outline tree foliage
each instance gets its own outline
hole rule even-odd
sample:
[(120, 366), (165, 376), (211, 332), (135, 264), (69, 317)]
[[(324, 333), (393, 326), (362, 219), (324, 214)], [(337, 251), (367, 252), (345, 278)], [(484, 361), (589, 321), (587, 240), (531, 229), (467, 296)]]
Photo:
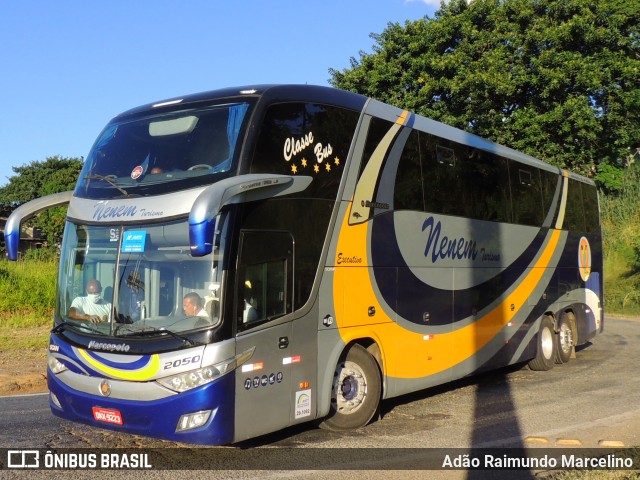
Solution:
[(630, 153), (640, 146), (640, 0), (473, 0), (454, 0), (438, 9), (433, 18), (389, 24), (381, 34), (372, 34), (375, 44), (372, 53), (360, 52), (359, 59), (351, 58), (351, 67), (340, 71), (330, 69), (332, 86), (357, 92), (466, 130), (538, 157), (558, 166), (594, 176), (600, 163), (622, 168)]
[[(11, 210), (31, 200), (47, 195), (73, 189), (83, 165), (83, 160), (79, 158), (69, 158), (54, 156), (48, 158), (44, 161), (34, 161), (25, 165), (11, 168), (16, 175), (10, 177), (8, 184), (0, 188), (0, 208), (4, 210)], [(42, 212), (29, 222), (32, 226), (41, 228), (43, 236), (51, 244), (61, 239), (66, 213), (66, 207), (57, 207)]]

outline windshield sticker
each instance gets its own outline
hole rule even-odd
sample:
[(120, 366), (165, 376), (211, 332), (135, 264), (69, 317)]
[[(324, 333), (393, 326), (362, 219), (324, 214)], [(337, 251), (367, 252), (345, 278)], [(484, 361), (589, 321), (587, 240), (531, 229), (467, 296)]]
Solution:
[(132, 171), (130, 177), (135, 180), (139, 178), (142, 175), (143, 171), (143, 167), (141, 166), (136, 166)]
[(115, 228), (113, 228), (109, 230), (109, 241), (112, 242), (119, 242), (120, 232), (120, 230)]
[(122, 246), (121, 253), (143, 253), (145, 250), (146, 230), (132, 230), (124, 233), (124, 237), (122, 242)]

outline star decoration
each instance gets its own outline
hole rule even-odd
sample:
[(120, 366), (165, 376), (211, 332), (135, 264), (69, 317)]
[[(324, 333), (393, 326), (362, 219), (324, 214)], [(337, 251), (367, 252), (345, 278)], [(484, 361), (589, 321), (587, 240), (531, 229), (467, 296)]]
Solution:
[(314, 172), (317, 173), (319, 172), (319, 167), (316, 163), (316, 165), (314, 165)]
[(330, 163), (326, 163), (325, 166), (326, 171), (329, 172), (331, 170), (331, 166)]
[(291, 168), (291, 170), (295, 175), (297, 172), (297, 165), (293, 164)]
[(339, 157), (336, 156), (334, 160), (335, 165), (338, 166), (340, 165), (340, 161)]
[(307, 161), (304, 157), (301, 161), (302, 168), (303, 167), (305, 167), (306, 169), (307, 165)]

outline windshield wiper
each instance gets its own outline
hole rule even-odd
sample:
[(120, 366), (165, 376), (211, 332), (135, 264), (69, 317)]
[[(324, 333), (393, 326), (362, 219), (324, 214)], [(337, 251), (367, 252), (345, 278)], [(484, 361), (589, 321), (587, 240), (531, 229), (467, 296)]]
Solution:
[(83, 178), (88, 179), (93, 179), (105, 181), (117, 189), (124, 195), (128, 197), (129, 193), (115, 182), (111, 176), (107, 176), (95, 174), (91, 175), (87, 175)]
[(168, 334), (173, 337), (182, 341), (186, 344), (190, 346), (204, 345), (204, 343), (199, 343), (192, 340), (186, 337), (180, 335), (170, 330), (163, 328), (158, 329), (142, 330), (135, 332), (129, 333), (125, 335), (119, 335), (122, 337), (140, 337), (160, 335), (164, 333)]
[(90, 332), (101, 335), (105, 335), (105, 333), (86, 324), (78, 324), (70, 322), (62, 322), (57, 325), (52, 329), (50, 333), (56, 334), (60, 334), (69, 327), (75, 327), (79, 328), (84, 329)]

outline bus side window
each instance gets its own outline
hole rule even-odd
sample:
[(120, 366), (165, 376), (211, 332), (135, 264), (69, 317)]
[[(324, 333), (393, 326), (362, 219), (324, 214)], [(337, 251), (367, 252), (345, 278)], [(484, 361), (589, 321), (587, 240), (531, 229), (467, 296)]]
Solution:
[(423, 188), (425, 199), (425, 208), (428, 212), (447, 215), (463, 215), (464, 207), (460, 201), (461, 188), (458, 174), (459, 160), (456, 155), (452, 142), (437, 138), (430, 134), (420, 133), (420, 151), (423, 175)]
[(581, 187), (583, 195), (584, 209), (584, 213), (586, 225), (586, 232), (592, 233), (598, 231), (600, 222), (599, 221), (599, 212), (597, 191), (596, 187), (582, 182)]
[[(507, 161), (503, 158), (484, 151), (459, 144), (455, 144), (456, 152), (456, 157), (459, 161), (456, 167), (459, 189), (459, 205), (463, 208), (462, 215), (473, 219), (500, 222), (510, 222), (512, 218), (511, 209), (511, 200), (509, 192), (509, 175)], [(539, 209), (540, 199), (538, 199), (538, 211)]]
[(568, 184), (568, 196), (566, 206), (566, 210), (564, 222), (562, 229), (578, 232), (585, 232), (585, 222), (583, 206), (583, 199), (581, 187), (581, 183), (569, 177)]
[(394, 193), (394, 210), (407, 210), (424, 211), (423, 177), (421, 164), (419, 142), (419, 132), (413, 129), (405, 145), (401, 155), (395, 180)]
[(237, 289), (237, 307), (236, 314), (240, 330), (252, 327), (259, 323), (265, 322), (282, 316), (292, 311), (293, 287), (293, 256), (294, 245), (291, 233), (278, 231), (242, 231), (240, 241), (240, 258), (238, 270)]
[(524, 166), (512, 161), (509, 166), (510, 168), (512, 199), (514, 207), (514, 223), (525, 225), (538, 227), (542, 225), (546, 213), (543, 208), (543, 196), (540, 184), (540, 173), (538, 169), (532, 167)]

